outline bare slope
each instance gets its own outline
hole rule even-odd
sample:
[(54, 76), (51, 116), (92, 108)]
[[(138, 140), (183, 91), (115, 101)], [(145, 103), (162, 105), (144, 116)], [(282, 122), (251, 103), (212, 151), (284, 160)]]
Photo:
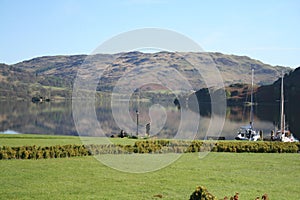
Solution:
[[(89, 57), (89, 63), (95, 66), (100, 66), (104, 58), (106, 61), (105, 69), (98, 70), (105, 70), (97, 90), (110, 91), (121, 77), (139, 74), (151, 74), (158, 75), (165, 80), (174, 81), (171, 83), (180, 85), (176, 80), (172, 80), (175, 70), (184, 77), (192, 86), (194, 90), (198, 90), (206, 86), (201, 76), (192, 64), (195, 63), (199, 64), (203, 67), (207, 67), (206, 62), (210, 62), (217, 67), (221, 74), (226, 86), (235, 83), (250, 83), (250, 78), (251, 68), (255, 68), (255, 84), (260, 85), (271, 84), (279, 77), (282, 70), (289, 71), (292, 69), (279, 66), (271, 66), (245, 56), (226, 55), (219, 53), (178, 53), (162, 52), (151, 54), (136, 52), (130, 52), (126, 53), (96, 55)], [(71, 56), (48, 56), (40, 57), (25, 61), (12, 65), (8, 65), (2, 64), (0, 68), (0, 92), (2, 98), (17, 96), (15, 97), (29, 98), (35, 94), (45, 95), (54, 92), (56, 96), (66, 96), (70, 95), (70, 90), (77, 72), (85, 63), (86, 55), (73, 55)], [(15, 78), (15, 73), (11, 72), (18, 71), (25, 76), (18, 76), (17, 80), (9, 81)], [(18, 88), (22, 85), (22, 90), (17, 91), (11, 87)], [(181, 55), (188, 58), (188, 60), (184, 59)], [(65, 92), (59, 92), (57, 91), (65, 90)], [(3, 83), (6, 84), (4, 88)], [(3, 92), (9, 90), (9, 92)]]

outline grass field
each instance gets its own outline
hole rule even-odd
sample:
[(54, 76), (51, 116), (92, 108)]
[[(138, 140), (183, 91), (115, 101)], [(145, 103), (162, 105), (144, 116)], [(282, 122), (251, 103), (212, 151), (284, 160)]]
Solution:
[(126, 144), (133, 145), (137, 140), (133, 139), (123, 138), (119, 138), (87, 137), (68, 136), (50, 135), (45, 135), (23, 134), (0, 134), (0, 146), (23, 146), (27, 145), (48, 146), (56, 145), (77, 144), (103, 144), (109, 140), (111, 142), (117, 144)]
[[(187, 199), (194, 190), (197, 185), (202, 185), (207, 187), (209, 191), (220, 199), (226, 196), (232, 195), (236, 192), (240, 192), (240, 200), (251, 200), (267, 192), (271, 200), (300, 200), (300, 154), (283, 154), (219, 153), (209, 153), (206, 157), (199, 159), (198, 153), (188, 153), (182, 155), (179, 159), (170, 165), (160, 170), (153, 172), (139, 174), (133, 173), (125, 173), (107, 167), (93, 157), (62, 158), (58, 159), (26, 160), (0, 160), (0, 186), (0, 199), (114, 199), (156, 199), (153, 195), (162, 194), (164, 199), (172, 199), (176, 200)], [(43, 143), (39, 145), (62, 144), (60, 140), (54, 138), (63, 137), (62, 142), (76, 141), (74, 137), (57, 136), (48, 136), (48, 139), (39, 137), (35, 138), (32, 134), (31, 139), (28, 134), (27, 140), (38, 145), (38, 141)], [(4, 140), (10, 145), (17, 144), (16, 140), (22, 145), (22, 140), (12, 136), (10, 143), (9, 138), (4, 136), (0, 138), (1, 146)], [(122, 140), (119, 142), (132, 142), (128, 141)]]

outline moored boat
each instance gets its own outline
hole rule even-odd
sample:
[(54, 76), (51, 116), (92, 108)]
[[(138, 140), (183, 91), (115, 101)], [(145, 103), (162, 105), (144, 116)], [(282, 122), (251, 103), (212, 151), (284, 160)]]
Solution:
[(249, 125), (243, 126), (240, 127), (235, 138), (237, 140), (241, 140), (256, 141), (260, 139), (261, 137), (259, 133), (254, 129), (253, 124), (253, 107), (254, 103), (253, 100), (253, 85), (254, 73), (254, 69), (252, 69), (252, 73), (251, 90), (251, 100), (248, 104), (251, 106), (250, 109), (250, 121)]
[(281, 84), (281, 89), (280, 114), (280, 127), (278, 131), (272, 132), (271, 139), (271, 140), (275, 141), (290, 142), (298, 142), (299, 140), (294, 137), (294, 136), (288, 129), (285, 122), (284, 105), (284, 82), (283, 84), (284, 75), (282, 71)]

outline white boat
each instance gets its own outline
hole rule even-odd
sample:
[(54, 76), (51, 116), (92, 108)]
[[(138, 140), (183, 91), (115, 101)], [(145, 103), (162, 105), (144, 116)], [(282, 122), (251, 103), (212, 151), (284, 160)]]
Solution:
[(284, 105), (284, 85), (283, 83), (284, 75), (282, 71), (281, 84), (281, 96), (280, 113), (280, 128), (278, 131), (274, 131), (276, 132), (275, 136), (273, 131), (272, 133), (271, 138), (274, 141), (291, 142), (298, 142), (299, 140), (295, 138), (291, 132), (290, 132), (286, 126), (285, 122)]
[(246, 125), (248, 126), (241, 126), (239, 130), (238, 131), (238, 135), (234, 138), (237, 140), (243, 140), (252, 141), (256, 141), (260, 139), (260, 135), (256, 130), (255, 131), (251, 125)]
[(250, 121), (249, 125), (243, 126), (240, 127), (235, 138), (237, 140), (241, 140), (256, 141), (260, 139), (260, 134), (254, 129), (253, 124), (253, 104), (254, 106), (253, 99), (253, 83), (254, 73), (254, 69), (252, 69), (252, 73), (251, 90), (251, 96), (250, 107), (251, 105), (250, 112)]

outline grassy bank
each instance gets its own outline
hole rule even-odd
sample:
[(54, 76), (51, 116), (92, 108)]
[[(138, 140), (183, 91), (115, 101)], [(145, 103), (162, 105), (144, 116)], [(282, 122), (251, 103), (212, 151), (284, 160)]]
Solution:
[[(158, 199), (153, 196), (161, 193), (164, 199), (188, 199), (197, 185), (205, 185), (209, 191), (220, 199), (239, 191), (241, 200), (251, 200), (267, 192), (271, 200), (287, 200), (300, 199), (300, 154), (258, 153), (217, 153), (211, 152), (206, 157), (199, 159), (198, 153), (184, 153), (179, 159), (163, 169), (152, 172), (141, 174), (120, 172), (104, 165), (92, 156), (86, 157), (62, 158), (34, 160), (0, 160), (0, 185), (0, 199), (110, 199), (138, 199)], [(0, 145), (13, 146), (34, 145), (45, 146), (71, 144), (82, 144), (81, 138), (86, 143), (103, 144), (106, 138), (101, 138), (65, 136), (33, 135), (0, 135)], [(132, 145), (138, 140), (115, 138), (109, 138), (113, 144)], [(119, 156), (117, 155), (104, 155), (108, 156)]]
[(188, 199), (190, 194), (192, 193), (197, 185), (205, 185), (211, 193), (221, 198), (239, 192), (242, 200), (253, 199), (257, 196), (261, 196), (264, 193), (268, 193), (271, 200), (285, 200), (299, 199), (300, 181), (300, 154), (255, 154), (211, 153), (200, 160), (197, 153), (190, 153), (184, 154), (175, 162), (163, 169), (153, 172), (142, 174), (123, 173), (105, 166), (92, 157), (82, 157), (63, 159), (31, 160), (0, 160), (1, 176), (0, 182), (1, 186), (0, 189), (1, 199), (110, 199), (155, 199), (153, 196), (157, 194), (162, 194), (164, 199)]
[(108, 139), (111, 143), (118, 144), (127, 145), (132, 145), (137, 141), (133, 139), (123, 138), (110, 138), (88, 137), (69, 136), (51, 135), (47, 135), (25, 134), (0, 134), (0, 146), (30, 146), (34, 145), (41, 146), (52, 146), (56, 145), (77, 144), (77, 145), (84, 144), (103, 144), (107, 143)]

